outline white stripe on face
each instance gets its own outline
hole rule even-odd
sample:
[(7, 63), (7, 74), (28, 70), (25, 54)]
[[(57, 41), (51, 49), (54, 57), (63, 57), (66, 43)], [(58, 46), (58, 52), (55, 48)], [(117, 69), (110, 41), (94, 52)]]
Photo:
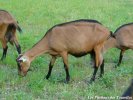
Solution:
[(22, 57), (18, 60), (22, 60), (22, 62), (23, 62), (27, 61), (26, 57)]

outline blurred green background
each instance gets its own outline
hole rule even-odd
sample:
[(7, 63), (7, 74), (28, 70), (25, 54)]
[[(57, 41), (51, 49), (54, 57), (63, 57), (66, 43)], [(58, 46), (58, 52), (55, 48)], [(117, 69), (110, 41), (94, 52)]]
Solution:
[[(47, 73), (48, 69), (48, 65), (51, 57), (48, 55), (43, 55), (38, 57), (32, 62), (31, 67), (32, 71), (28, 73), (27, 77), (19, 77), (18, 75), (17, 68), (16, 59), (18, 55), (15, 48), (9, 44), (9, 47), (7, 57), (3, 62), (0, 62), (0, 99), (3, 100), (36, 100), (34, 99), (41, 100), (39, 99), (55, 100), (59, 99), (66, 100), (72, 100), (76, 99), (83, 100), (90, 98), (88, 97), (101, 96), (121, 96), (124, 91), (128, 86), (130, 82), (133, 77), (133, 54), (132, 50), (127, 51), (124, 56), (121, 66), (116, 69), (114, 67), (118, 60), (120, 50), (116, 49), (111, 49), (104, 54), (105, 62), (105, 74), (103, 78), (98, 80), (90, 86), (85, 81), (89, 80), (91, 75), (92, 75), (93, 69), (90, 64), (90, 56), (88, 55), (78, 59), (72, 56), (69, 56), (69, 61), (71, 80), (69, 84), (62, 83), (65, 78), (65, 73), (61, 57), (57, 60), (52, 72), (52, 75), (49, 80), (43, 79)], [(22, 51), (24, 52), (30, 48), (38, 41), (42, 38), (47, 30), (56, 24), (79, 19), (94, 19), (100, 21), (103, 25), (107, 27), (114, 32), (116, 28), (117, 28), (121, 25), (126, 23), (133, 22), (133, 0), (0, 0), (0, 8), (8, 11), (18, 20), (19, 24), (23, 31), (23, 34), (18, 34), (18, 38), (20, 43), (22, 47)], [(0, 44), (0, 56), (2, 56), (2, 47)]]

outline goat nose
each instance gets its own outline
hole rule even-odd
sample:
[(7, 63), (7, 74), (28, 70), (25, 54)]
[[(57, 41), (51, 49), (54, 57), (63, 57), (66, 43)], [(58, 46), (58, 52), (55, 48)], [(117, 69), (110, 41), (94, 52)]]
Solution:
[(22, 71), (18, 73), (19, 75), (23, 77), (26, 76), (27, 72), (22, 72)]
[(26, 76), (27, 75), (27, 71), (25, 71), (24, 73), (23, 71), (23, 76)]

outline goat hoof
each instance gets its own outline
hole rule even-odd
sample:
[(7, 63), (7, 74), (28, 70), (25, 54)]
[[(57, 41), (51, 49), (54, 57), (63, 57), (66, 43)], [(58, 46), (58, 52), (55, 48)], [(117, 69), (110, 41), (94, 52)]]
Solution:
[(66, 77), (66, 81), (65, 79), (64, 83), (68, 84), (70, 80), (70, 77)]
[(90, 80), (85, 80), (85, 82), (87, 85), (91, 85), (94, 81)]
[(88, 83), (90, 85), (95, 81), (90, 80)]
[(49, 78), (49, 76), (47, 74), (45, 78), (48, 80)]
[(64, 83), (68, 84), (70, 80), (70, 78), (68, 78), (64, 81)]
[(116, 68), (120, 65), (115, 65), (114, 68)]
[(103, 78), (103, 75), (100, 75), (99, 74), (98, 79)]
[(95, 80), (96, 79), (92, 78), (88, 81), (88, 84), (92, 84)]
[(65, 80), (64, 83), (67, 84), (70, 82), (67, 80)]
[(4, 59), (5, 58), (1, 58), (0, 61), (3, 61)]

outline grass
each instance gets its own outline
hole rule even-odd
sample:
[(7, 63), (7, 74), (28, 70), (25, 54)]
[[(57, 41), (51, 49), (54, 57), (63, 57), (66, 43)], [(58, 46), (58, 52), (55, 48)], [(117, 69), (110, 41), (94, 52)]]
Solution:
[[(32, 62), (31, 67), (32, 71), (28, 73), (27, 77), (23, 77), (18, 76), (17, 67), (15, 60), (18, 56), (14, 46), (9, 45), (9, 48), (6, 60), (0, 63), (0, 100), (24, 100), (47, 99), (51, 100), (56, 99), (54, 100), (60, 99), (67, 100), (69, 97), (69, 100), (78, 99), (84, 100), (85, 99), (89, 99), (89, 97), (102, 96), (110, 97), (111, 96), (121, 96), (124, 91), (129, 85), (130, 81), (133, 77), (133, 67), (132, 58), (133, 52), (130, 50), (125, 53), (123, 61), (120, 67), (116, 69), (112, 67), (114, 67), (118, 60), (119, 52), (121, 52), (117, 49), (112, 49), (107, 52), (104, 56), (105, 60), (105, 74), (103, 78), (98, 80), (94, 83), (92, 85), (88, 85), (85, 80), (89, 80), (92, 74), (93, 70), (89, 63), (90, 59), (88, 55), (78, 59), (71, 56), (69, 56), (69, 61), (71, 80), (69, 84), (64, 84), (63, 81), (65, 78), (65, 73), (62, 62), (61, 58), (58, 59), (53, 69), (52, 75), (49, 80), (44, 79), (44, 77), (47, 73), (48, 69), (48, 65), (51, 57), (48, 55), (43, 55), (37, 58)], [(109, 28), (110, 30), (115, 31), (115, 29), (121, 25), (129, 22), (133, 22), (133, 11), (132, 13), (133, 5), (133, 1), (131, 0), (115, 0), (96, 0), (98, 1), (90, 0), (46, 0), (22, 0), (24, 1), (18, 0), (0, 0), (0, 5), (1, 9), (4, 9), (8, 11), (13, 14), (18, 21), (23, 30), (23, 34), (18, 34), (19, 41), (22, 47), (23, 53), (30, 48), (38, 41), (43, 37), (46, 31), (54, 25), (60, 23), (73, 20), (80, 19), (95, 19), (99, 21)], [(0, 55), (2, 55), (2, 48), (0, 45)]]

